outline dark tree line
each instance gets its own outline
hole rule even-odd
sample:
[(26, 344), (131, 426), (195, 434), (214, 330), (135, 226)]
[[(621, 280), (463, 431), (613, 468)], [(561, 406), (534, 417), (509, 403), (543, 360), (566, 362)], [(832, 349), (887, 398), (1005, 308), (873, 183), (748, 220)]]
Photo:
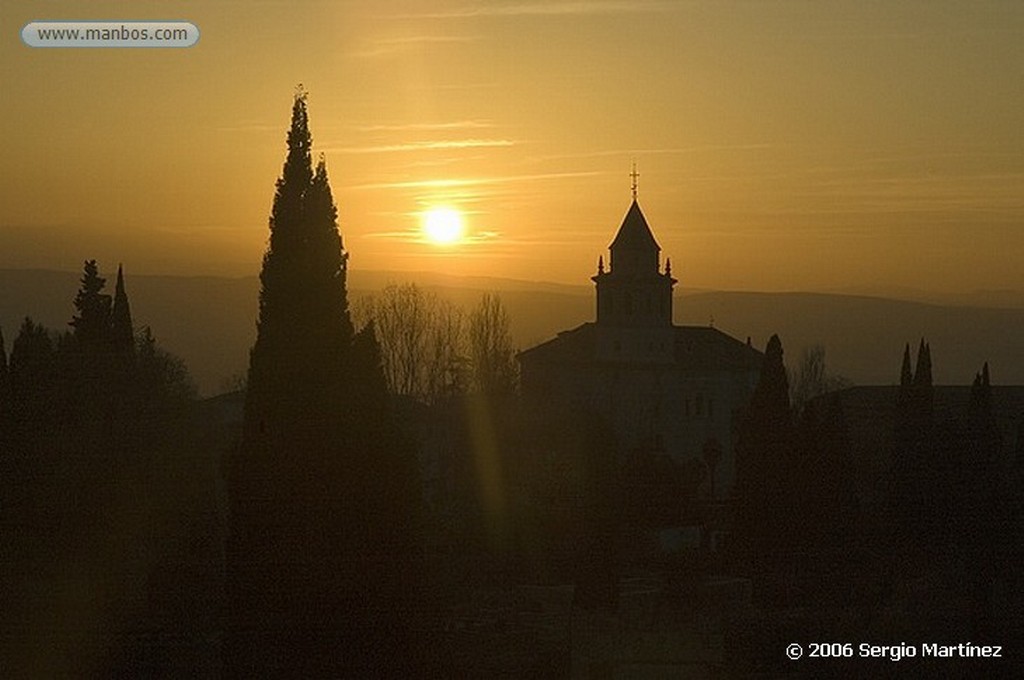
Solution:
[(85, 261), (80, 287), (73, 301), (75, 312), (69, 323), (71, 331), (54, 332), (26, 316), (13, 342), (9, 358), (3, 353), (3, 340), (0, 334), (0, 418), (4, 434), (17, 450), (33, 451), (68, 450), (113, 452), (140, 445), (140, 438), (149, 434), (145, 427), (167, 420), (169, 414), (185, 415), (195, 399), (195, 389), (181, 360), (159, 347), (148, 326), (135, 332), (122, 269), (119, 266), (114, 296), (104, 293), (105, 279), (99, 276), (96, 260)]
[[(119, 267), (113, 295), (107, 294), (95, 260), (85, 262), (68, 331), (52, 331), (26, 317), (7, 352), (0, 336), (0, 537), (3, 626), (0, 654), (10, 677), (99, 676), (139, 673), (159, 666), (164, 673), (216, 667), (216, 649), (203, 639), (215, 628), (216, 564), (218, 524), (213, 459), (204, 456), (193, 386), (182, 362), (159, 346), (148, 328), (134, 329), (124, 275)], [(168, 643), (179, 647), (173, 657), (167, 656)]]
[(897, 566), (896, 577), (912, 577), (938, 570), (952, 588), (967, 595), (972, 604), (972, 622), (976, 632), (992, 618), (992, 586), (997, 578), (1014, 578), (1009, 567), (1019, 535), (1020, 517), (1013, 515), (1020, 489), (1001, 459), (1002, 439), (993, 408), (992, 385), (987, 361), (974, 377), (965, 411), (951, 414), (937, 410), (929, 344), (921, 340), (914, 372), (910, 371), (910, 346), (905, 348), (893, 438), (894, 487), (891, 507), (896, 543), (904, 557)]
[(734, 530), (730, 538), (729, 553), (739, 571), (755, 577), (755, 583), (771, 583), (773, 573), (782, 573), (795, 564), (815, 565), (820, 568), (839, 560), (848, 559), (855, 545), (854, 532), (857, 510), (852, 463), (839, 412), (834, 406), (816, 401), (806, 402), (798, 416), (791, 405), (788, 378), (784, 364), (782, 342), (773, 335), (766, 348), (761, 376), (747, 408), (739, 414), (736, 449), (737, 472), (734, 507)]
[[(758, 633), (741, 621), (731, 634), (744, 664), (774, 669), (776, 639), (828, 633), (837, 638), (867, 631), (928, 639), (958, 629), (978, 638), (994, 635), (1007, 620), (999, 618), (995, 600), (998, 584), (1020, 584), (1014, 565), (1019, 558), (1021, 529), (1020, 475), (1004, 462), (988, 364), (976, 374), (965, 404), (960, 391), (934, 387), (930, 346), (922, 339), (914, 363), (909, 345), (905, 348), (895, 403), (870, 403), (884, 391), (860, 395), (870, 401), (853, 403), (856, 418), (876, 417), (882, 430), (876, 439), (884, 449), (865, 455), (887, 457), (891, 476), (871, 479), (879, 505), (861, 509), (842, 397), (810, 399), (797, 417), (789, 401), (781, 342), (773, 336), (766, 350), (760, 381), (737, 426), (737, 480), (734, 503), (734, 524), (727, 551), (733, 569), (752, 578), (755, 600), (763, 612)], [(801, 614), (787, 618), (775, 612), (803, 608)], [(839, 611), (850, 611), (854, 618), (837, 617)]]
[[(774, 335), (767, 347), (760, 380), (738, 426), (735, 549), (753, 559), (822, 546), (852, 546), (857, 538), (851, 530), (858, 511), (843, 417), (836, 400), (820, 399), (808, 401), (799, 417), (791, 406), (781, 343)], [(909, 345), (905, 348), (895, 406), (891, 453), (892, 480), (888, 519), (895, 532), (893, 540), (903, 545), (945, 553), (952, 543), (963, 546), (985, 532), (979, 519), (993, 516), (995, 498), (1000, 491), (999, 434), (992, 408), (992, 393), (987, 362), (975, 377), (964, 413), (936, 413), (930, 346), (922, 339), (913, 368)]]

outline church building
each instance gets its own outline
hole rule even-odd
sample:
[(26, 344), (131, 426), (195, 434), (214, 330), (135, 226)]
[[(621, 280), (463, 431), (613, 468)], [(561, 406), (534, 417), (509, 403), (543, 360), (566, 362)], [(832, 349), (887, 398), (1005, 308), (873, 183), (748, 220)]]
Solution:
[(667, 453), (680, 464), (693, 457), (708, 465), (714, 496), (722, 500), (729, 495), (735, 478), (734, 439), (734, 416), (748, 401), (759, 378), (763, 353), (713, 327), (673, 325), (673, 278), (670, 259), (661, 266), (660, 248), (637, 201), (634, 172), (633, 200), (609, 248), (608, 267), (600, 257), (596, 275), (596, 320), (559, 333), (555, 338), (520, 353), (522, 391), (526, 399), (559, 400), (575, 409), (596, 413), (607, 421), (617, 437), (616, 447), (620, 457), (639, 452)]

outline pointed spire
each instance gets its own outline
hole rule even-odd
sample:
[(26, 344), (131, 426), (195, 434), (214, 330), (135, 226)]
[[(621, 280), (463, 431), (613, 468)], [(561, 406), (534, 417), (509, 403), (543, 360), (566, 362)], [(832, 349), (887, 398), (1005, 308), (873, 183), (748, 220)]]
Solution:
[(598, 269), (598, 274), (603, 274), (604, 272), (604, 267), (603, 256), (599, 256)]
[(631, 180), (631, 193), (633, 201), (637, 201), (638, 187), (638, 181), (639, 173), (637, 172), (635, 159), (632, 163), (632, 169), (630, 174)]
[(986, 388), (990, 387), (990, 381), (989, 366), (987, 360), (983, 365), (981, 377), (982, 379), (982, 385)]
[(670, 258), (666, 258), (665, 272), (666, 276), (671, 276), (671, 262)]

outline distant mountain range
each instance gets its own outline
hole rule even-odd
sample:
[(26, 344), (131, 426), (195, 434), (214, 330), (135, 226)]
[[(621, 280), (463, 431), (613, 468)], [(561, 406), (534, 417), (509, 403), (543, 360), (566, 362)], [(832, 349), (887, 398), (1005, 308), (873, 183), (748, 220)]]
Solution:
[[(989, 361), (994, 384), (1024, 384), (1024, 293), (1013, 291), (966, 293), (961, 296), (939, 296), (907, 290), (909, 300), (836, 293), (768, 293), (683, 290), (676, 295), (675, 322), (688, 325), (711, 325), (762, 348), (772, 333), (780, 334), (789, 366), (796, 363), (802, 348), (816, 342), (825, 345), (829, 368), (860, 384), (892, 384), (898, 380), (904, 342), (915, 348), (922, 335), (931, 343), (936, 382), (968, 385), (984, 361)], [(149, 325), (161, 344), (184, 359), (204, 394), (217, 394), (233, 376), (244, 374), (254, 336), (259, 284), (256, 277), (235, 278), (134, 275), (128, 271), (127, 284), (136, 326)], [(389, 282), (410, 280), (469, 310), (485, 291), (498, 292), (510, 313), (514, 340), (523, 349), (594, 318), (594, 300), (592, 287), (427, 273), (351, 272), (350, 295), (353, 300), (380, 289)], [(22, 318), (27, 315), (53, 329), (67, 329), (79, 275), (70, 271), (0, 269), (0, 322), (9, 352)]]

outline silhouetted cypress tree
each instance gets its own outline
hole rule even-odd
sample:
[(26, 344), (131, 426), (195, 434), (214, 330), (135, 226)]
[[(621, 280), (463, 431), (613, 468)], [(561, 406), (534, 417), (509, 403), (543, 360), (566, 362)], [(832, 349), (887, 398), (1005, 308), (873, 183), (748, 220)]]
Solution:
[(972, 602), (972, 621), (975, 635), (982, 634), (991, 612), (992, 581), (999, 570), (1000, 553), (1017, 539), (1009, 529), (1009, 523), (999, 500), (1001, 436), (993, 410), (989, 371), (987, 361), (974, 379), (968, 405), (964, 436), (953, 468), (955, 475), (952, 480), (952, 547), (959, 558), (958, 568), (953, 575), (954, 583), (964, 587)]
[(393, 423), (372, 327), (356, 335), (349, 316), (346, 287), (346, 262), (324, 160), (312, 168), (306, 96), (302, 91), (294, 99), (287, 157), (277, 186), (270, 221), (270, 243), (263, 259), (257, 337), (251, 352), (242, 442), (229, 460), (228, 478), (232, 520), (228, 542), (229, 635), (226, 657), (229, 675), (243, 677), (303, 676), (308, 677), (381, 674), (367, 669), (395, 667), (402, 656), (396, 646), (403, 622), (394, 613), (402, 598), (407, 565), (415, 564), (412, 510), (419, 499), (414, 456)]
[(910, 387), (913, 383), (913, 376), (911, 366), (911, 361), (909, 343), (906, 343), (901, 370), (901, 377), (900, 382), (901, 392), (905, 389)]
[(13, 398), (11, 387), (10, 374), (2, 329), (0, 327), (0, 445), (9, 446), (13, 436)]
[(0, 328), (0, 413), (5, 413), (8, 403), (10, 384), (9, 370), (2, 328)]
[(122, 267), (119, 263), (117, 274), (115, 293), (110, 315), (111, 332), (113, 348), (119, 355), (131, 355), (134, 351), (134, 333), (132, 325), (132, 319), (128, 297), (126, 292)]
[(922, 417), (930, 418), (932, 413), (934, 398), (934, 391), (932, 373), (932, 362), (930, 352), (930, 345), (922, 339), (918, 352), (917, 361), (915, 369), (913, 386), (915, 394), (916, 407)]
[[(793, 491), (796, 484), (799, 462), (789, 397), (788, 380), (783, 360), (783, 348), (778, 336), (773, 334), (766, 347), (760, 378), (747, 408), (741, 417), (736, 446), (737, 471), (736, 490), (736, 545), (741, 554), (756, 561), (766, 550), (784, 549), (787, 541), (794, 538), (794, 524), (800, 519), (795, 516)], [(756, 570), (758, 564), (750, 564)]]
[(974, 534), (981, 531), (992, 509), (991, 505), (997, 495), (999, 479), (999, 453), (1001, 445), (1001, 437), (992, 406), (992, 397), (989, 371), (987, 362), (976, 376), (972, 386), (968, 407), (965, 443), (957, 467), (956, 482), (962, 491), (958, 495), (962, 511), (972, 519), (968, 530)]
[(30, 436), (43, 434), (52, 431), (57, 417), (58, 403), (56, 392), (56, 359), (53, 344), (45, 327), (26, 317), (12, 346), (9, 369), (11, 389), (14, 405), (14, 416), (16, 424), (23, 433)]
[(279, 427), (301, 414), (310, 402), (323, 402), (323, 387), (340, 381), (353, 335), (346, 295), (346, 259), (336, 221), (336, 212), (322, 159), (314, 176), (310, 158), (310, 138), (305, 94), (299, 94), (294, 101), (291, 129), (288, 136), (289, 151), (277, 186), (270, 222), (270, 243), (263, 260), (257, 340), (251, 352), (244, 432), (250, 441), (268, 427)]
[(84, 264), (81, 286), (74, 301), (76, 313), (69, 323), (74, 329), (74, 335), (80, 346), (87, 350), (106, 349), (110, 336), (110, 321), (111, 301), (109, 296), (102, 293), (106, 280), (99, 276), (96, 260), (87, 260)]
[(949, 484), (949, 457), (939, 449), (934, 420), (934, 388), (932, 382), (932, 364), (929, 344), (922, 338), (919, 344), (912, 384), (908, 386), (901, 385), (896, 407), (892, 444), (893, 474), (894, 478), (891, 508), (896, 541), (899, 546), (937, 546), (943, 523), (948, 520)]

